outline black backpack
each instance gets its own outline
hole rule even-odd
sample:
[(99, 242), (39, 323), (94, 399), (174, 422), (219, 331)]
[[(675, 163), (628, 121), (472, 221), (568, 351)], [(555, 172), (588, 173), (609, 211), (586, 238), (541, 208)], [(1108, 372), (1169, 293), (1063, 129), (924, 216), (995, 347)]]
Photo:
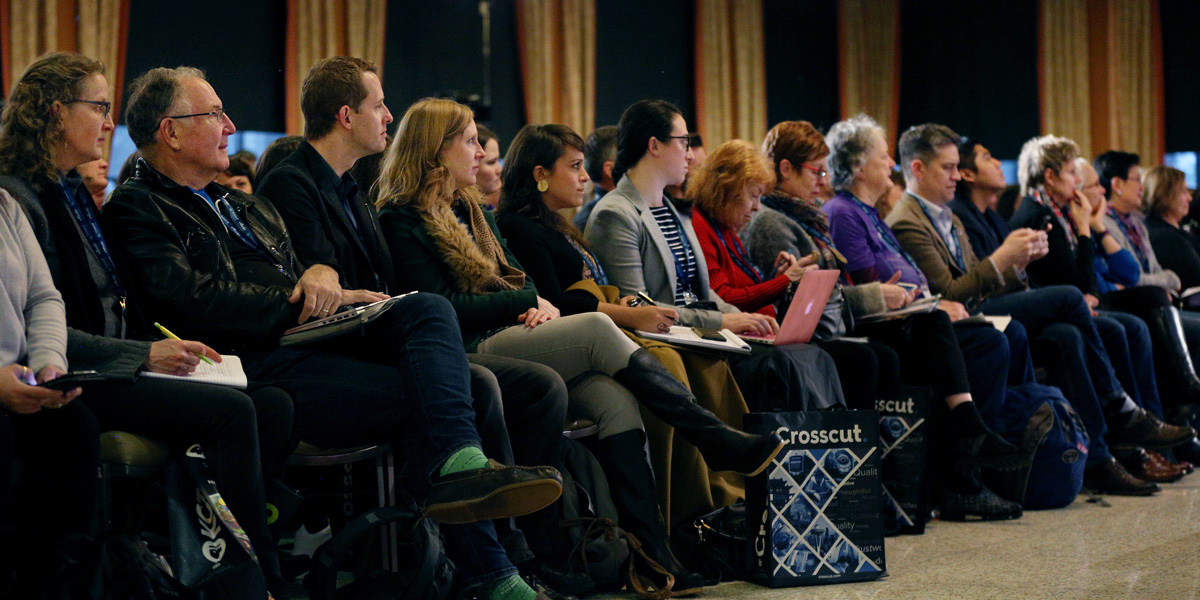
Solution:
[[(408, 498), (397, 506), (371, 509), (352, 520), (314, 555), (313, 566), (304, 583), (312, 600), (332, 600), (336, 598), (350, 598), (366, 600), (417, 599), (426, 600), (444, 600), (450, 597), (454, 581), (455, 566), (444, 554), (444, 543), (436, 523), (423, 518), (415, 502)], [(359, 576), (350, 584), (337, 589), (337, 573), (371, 536), (377, 536), (391, 524), (395, 524), (399, 535), (398, 546), (400, 571), (396, 573), (380, 569)]]

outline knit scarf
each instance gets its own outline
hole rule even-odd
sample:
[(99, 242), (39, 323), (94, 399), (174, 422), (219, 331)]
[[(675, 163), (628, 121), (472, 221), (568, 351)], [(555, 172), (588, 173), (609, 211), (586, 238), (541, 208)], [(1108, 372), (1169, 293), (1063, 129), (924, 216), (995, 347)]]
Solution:
[(817, 207), (801, 199), (785, 195), (782, 191), (776, 190), (773, 194), (763, 197), (761, 203), (786, 215), (799, 223), (807, 224), (816, 229), (826, 236), (829, 232), (829, 226), (828, 217)]
[(460, 198), (453, 201), (466, 209), (470, 217), (470, 230), (458, 219), (450, 205), (441, 202), (422, 215), (428, 232), (441, 252), (442, 257), (450, 269), (455, 287), (461, 292), (479, 294), (522, 289), (525, 282), (525, 274), (507, 263), (503, 247), (495, 237), (480, 206), (473, 202), (465, 202)]

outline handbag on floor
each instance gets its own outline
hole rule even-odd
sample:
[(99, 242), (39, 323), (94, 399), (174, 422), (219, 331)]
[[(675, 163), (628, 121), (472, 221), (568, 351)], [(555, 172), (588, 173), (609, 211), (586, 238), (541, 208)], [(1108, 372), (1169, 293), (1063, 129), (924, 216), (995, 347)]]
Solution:
[(753, 537), (748, 549), (751, 580), (773, 588), (875, 579), (886, 573), (881, 496), (879, 426), (878, 411), (827, 411), (823, 412), (751, 413), (744, 417), (744, 430), (756, 434), (779, 432), (787, 442), (783, 450), (763, 473), (747, 480), (747, 524)]
[(881, 454), (881, 473), (885, 532), (889, 535), (906, 534), (923, 534), (929, 513), (926, 485), (928, 433), (932, 391), (929, 387), (900, 386), (898, 397), (894, 399), (881, 399), (876, 401), (876, 409), (880, 416), (879, 423)]

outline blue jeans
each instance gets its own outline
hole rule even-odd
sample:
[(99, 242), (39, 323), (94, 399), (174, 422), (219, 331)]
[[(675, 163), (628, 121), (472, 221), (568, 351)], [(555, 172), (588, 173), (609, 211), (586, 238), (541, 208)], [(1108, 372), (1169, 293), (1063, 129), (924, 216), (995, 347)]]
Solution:
[[(446, 298), (419, 292), (404, 299), (358, 334), (348, 334), (327, 343), (313, 344), (321, 349), (280, 348), (267, 352), (247, 352), (243, 356), (249, 378), (289, 390), (296, 403), (296, 420), (302, 439), (321, 447), (346, 447), (397, 440), (402, 446), (407, 468), (412, 470), (410, 493), (420, 500), (428, 494), (432, 474), (453, 453), (468, 446), (482, 447), (475, 423), (469, 369), (455, 313)], [(446, 528), (448, 549), (468, 585), (500, 579), (516, 572), (497, 539), (496, 532), (491, 521)], [(460, 549), (465, 555), (453, 555)]]
[(1081, 292), (1072, 286), (1050, 286), (984, 300), (978, 307), (987, 315), (1009, 315), (1024, 325), (1038, 348), (1055, 358), (1045, 362), (1052, 384), (1060, 387), (1083, 421), (1090, 438), (1089, 465), (1096, 465), (1112, 457), (1104, 438), (1107, 430), (1102, 404), (1123, 398), (1125, 394), (1117, 378), (1094, 320)]
[(1153, 347), (1148, 328), (1142, 319), (1130, 313), (1111, 311), (1099, 311), (1100, 315), (1095, 320), (1118, 380), (1135, 403), (1158, 416), (1162, 416), (1162, 406), (1155, 375)]
[(966, 368), (972, 398), (985, 423), (996, 431), (1002, 415), (1008, 381), (1014, 363), (1027, 364), (1029, 351), (1024, 329), (1015, 319), (1003, 333), (989, 325), (955, 325), (954, 329)]

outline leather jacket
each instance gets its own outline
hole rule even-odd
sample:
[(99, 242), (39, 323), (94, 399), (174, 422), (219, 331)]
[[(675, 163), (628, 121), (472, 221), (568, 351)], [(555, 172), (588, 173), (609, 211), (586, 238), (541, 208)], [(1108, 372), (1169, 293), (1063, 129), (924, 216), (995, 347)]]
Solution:
[[(102, 212), (101, 221), (114, 252), (123, 253), (128, 272), (120, 273), (127, 286), (135, 286), (147, 319), (160, 323), (185, 339), (197, 339), (221, 351), (275, 347), (283, 330), (296, 325), (302, 304), (289, 304), (292, 287), (270, 286), (238, 279), (230, 251), (236, 241), (210, 206), (188, 187), (182, 186), (152, 168), (143, 158), (138, 160), (134, 176), (115, 190)], [(223, 196), (266, 249), (277, 269), (295, 284), (303, 269), (293, 253), (291, 241), (281, 217), (267, 200), (210, 182), (204, 191), (215, 200)]]

